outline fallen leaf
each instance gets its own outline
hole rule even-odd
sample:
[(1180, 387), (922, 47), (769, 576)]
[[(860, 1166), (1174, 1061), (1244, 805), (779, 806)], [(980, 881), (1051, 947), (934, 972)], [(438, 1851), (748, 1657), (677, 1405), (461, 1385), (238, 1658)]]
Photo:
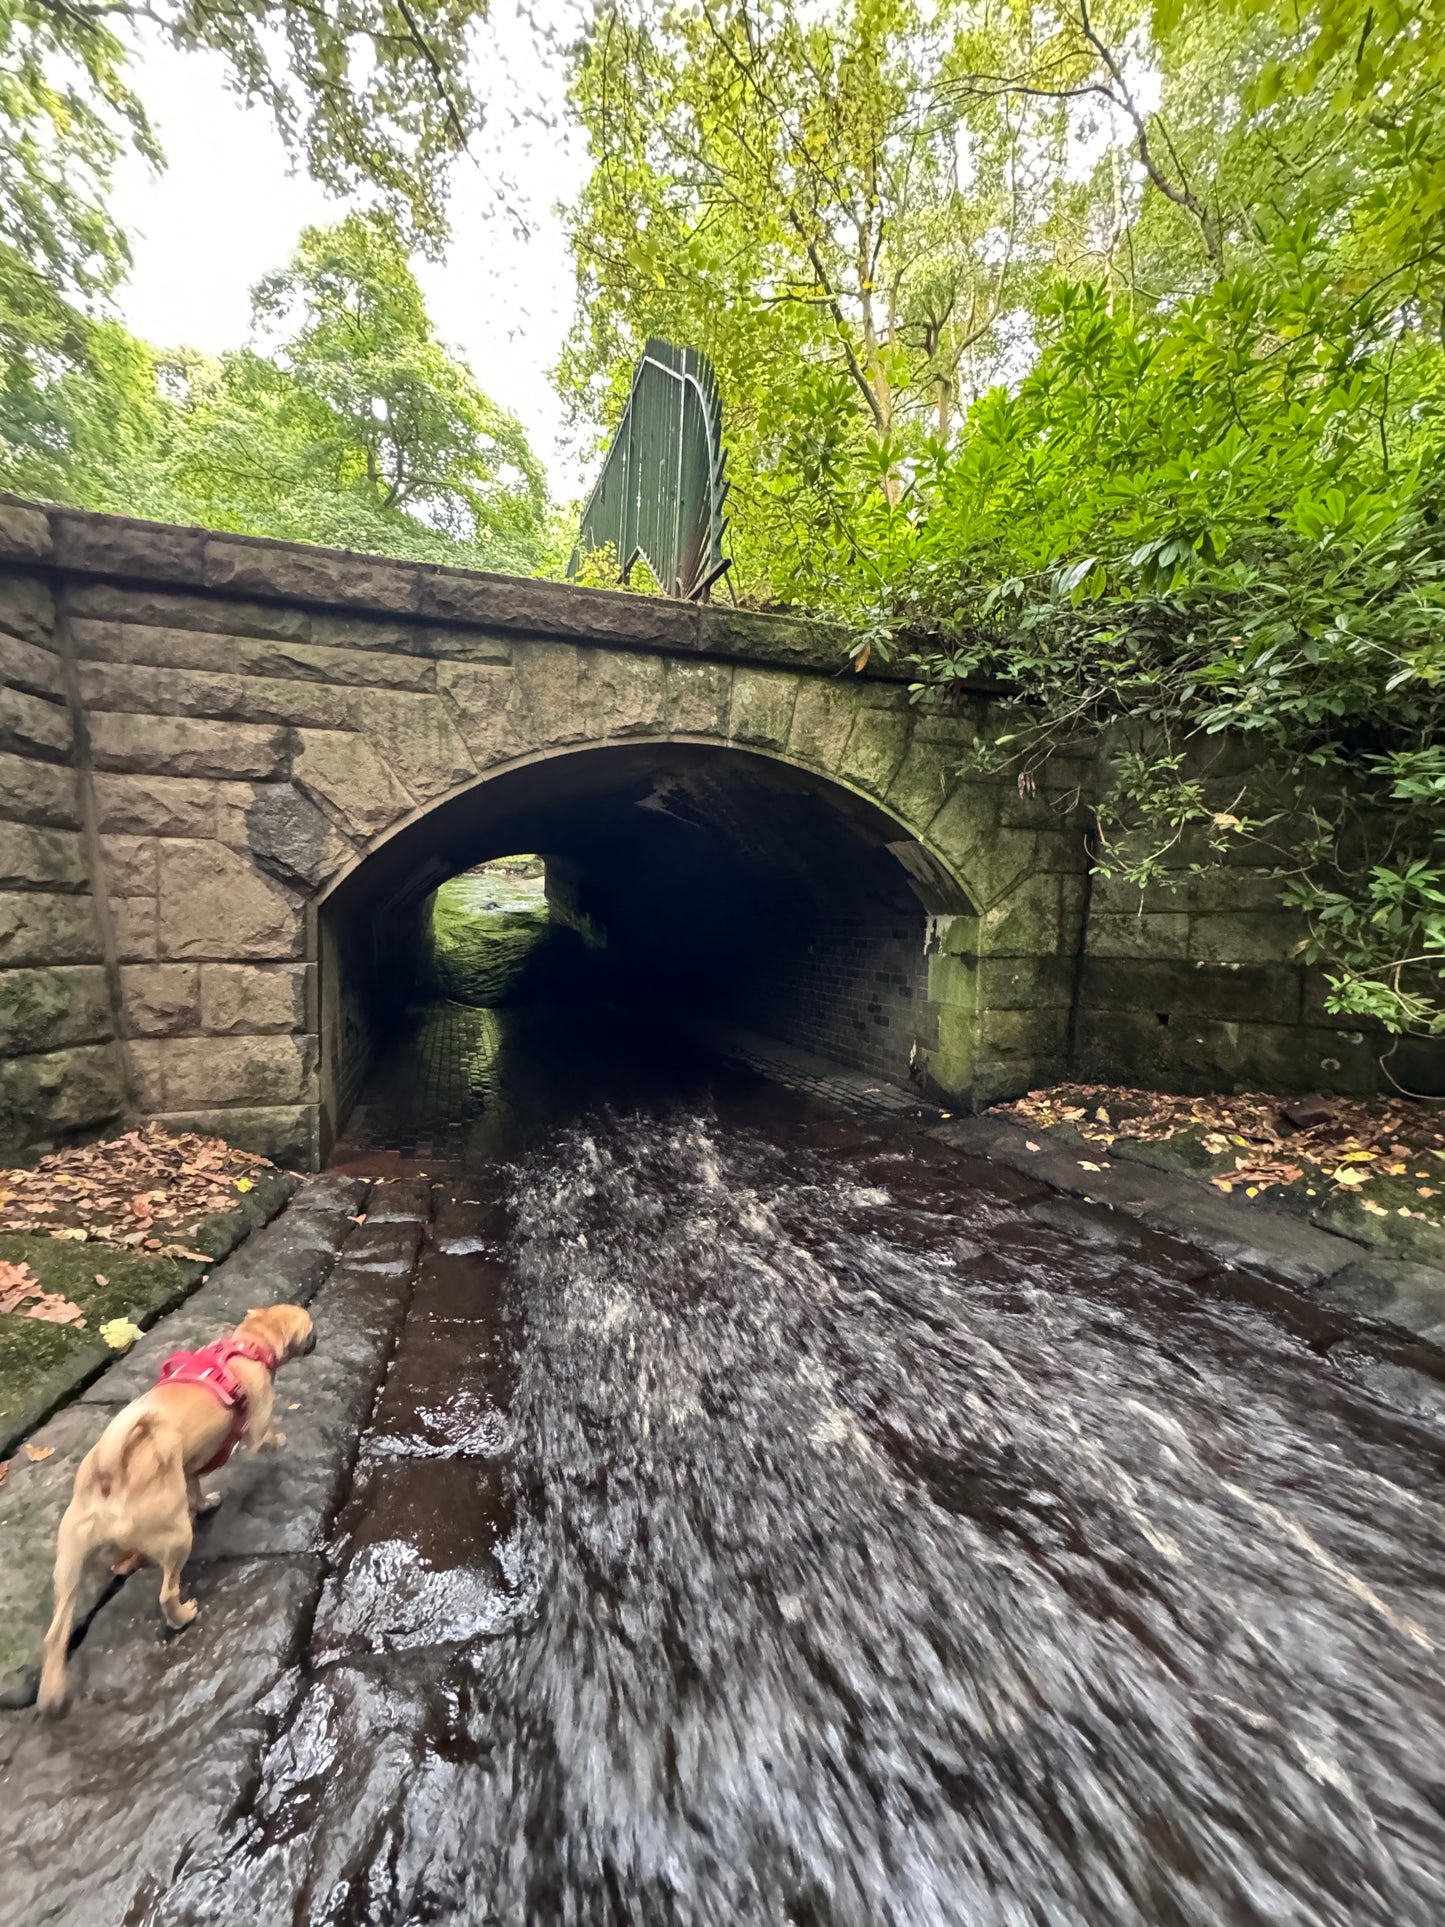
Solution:
[(1389, 1215), (1385, 1207), (1372, 1199), (1362, 1199), (1361, 1203), (1364, 1210), (1372, 1215), (1383, 1217)]
[(299, 1402), (292, 1402), (287, 1405), (286, 1409), (293, 1412), (300, 1409)]
[(23, 1448), (27, 1458), (32, 1463), (42, 1463), (54, 1455), (55, 1447), (40, 1447), (27, 1442)]
[(349, 1221), (357, 1225), (363, 1224), (366, 1220), (366, 1213), (349, 1217)]
[(105, 1344), (114, 1350), (127, 1350), (141, 1335), (140, 1328), (124, 1316), (103, 1322), (99, 1329), (99, 1335)]
[(36, 1299), (22, 1307), (23, 1315), (40, 1321), (66, 1325), (85, 1326), (84, 1315), (80, 1307), (60, 1294), (42, 1291)]
[(1331, 1175), (1335, 1183), (1348, 1187), (1358, 1187), (1367, 1181), (1369, 1174), (1356, 1168), (1347, 1167), (1342, 1165), (1334, 1170)]
[(56, 1227), (51, 1229), (50, 1236), (56, 1239), (84, 1242), (88, 1240), (90, 1234), (85, 1227)]
[(41, 1289), (39, 1281), (29, 1266), (24, 1263), (0, 1262), (0, 1312), (15, 1312), (20, 1310), (25, 1302), (39, 1293)]
[(243, 1193), (249, 1192), (253, 1187), (253, 1180), (246, 1178), (239, 1178), (234, 1181), (236, 1190)]
[(1032, 1153), (1037, 1153), (1041, 1150), (1041, 1146), (1035, 1141), (1026, 1139), (1025, 1144), (1025, 1148)]
[(1087, 1160), (1081, 1159), (1078, 1161), (1080, 1168), (1094, 1172), (1099, 1172), (1104, 1168), (1101, 1164)]
[(3, 1484), (8, 1474), (10, 1461), (0, 1461), (0, 1484)]
[(1417, 1187), (1417, 1194), (1427, 1198), (1436, 1195), (1436, 1190), (1432, 1187), (1422, 1185)]
[(94, 1276), (94, 1282), (99, 1286), (103, 1287), (109, 1284), (109, 1279), (107, 1275), (98, 1271)]

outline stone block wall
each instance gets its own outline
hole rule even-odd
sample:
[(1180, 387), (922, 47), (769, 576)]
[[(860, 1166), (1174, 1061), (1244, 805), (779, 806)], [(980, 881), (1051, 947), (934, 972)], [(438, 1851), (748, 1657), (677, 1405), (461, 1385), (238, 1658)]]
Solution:
[[(809, 939), (778, 972), (777, 1020), (802, 1040), (967, 1104), (987, 1103), (1072, 1072), (1158, 1083), (1366, 1089), (1381, 1082), (1378, 1041), (1328, 1017), (1266, 878), (1237, 875), (1142, 905), (1089, 878), (1078, 796), (1092, 773), (1064, 768), (1046, 793), (966, 771), (968, 747), (995, 724), (986, 696), (917, 705), (892, 670), (844, 671), (840, 637), (807, 623), (0, 501), (0, 1146), (30, 1148), (126, 1114), (210, 1129), (299, 1165), (316, 1161), (344, 1114), (368, 1053), (367, 979), (381, 966), (362, 919), (335, 911), (349, 895), (385, 938), (448, 873), (508, 848), (504, 799), (524, 778), (544, 801), (584, 752), (625, 750), (661, 768), (678, 745), (789, 770), (827, 804), (872, 812), (867, 837), (892, 852), (920, 899), (911, 940), (881, 894), (851, 923), (837, 896), (815, 902)], [(714, 852), (753, 833), (716, 792), (709, 802)]]
[(1392, 1038), (1378, 1026), (1326, 1011), (1326, 978), (1299, 957), (1305, 921), (1281, 905), (1279, 882), (1259, 867), (1234, 864), (1142, 893), (1134, 886), (1096, 877), (1080, 971), (1073, 1067), (1079, 1077), (1185, 1091), (1310, 1090), (1364, 1096), (1397, 1085), (1423, 1095), (1445, 1095), (1445, 1042)]
[[(50, 585), (40, 574), (18, 571), (0, 576), (0, 1145), (47, 1144), (101, 1128), (121, 1115), (125, 1102), (124, 1077), (116, 1039), (113, 978), (107, 972), (100, 914), (91, 886), (92, 857), (79, 764), (83, 754), (83, 722), (74, 705)], [(44, 538), (42, 518), (0, 509), (11, 517), (10, 546), (22, 550)]]

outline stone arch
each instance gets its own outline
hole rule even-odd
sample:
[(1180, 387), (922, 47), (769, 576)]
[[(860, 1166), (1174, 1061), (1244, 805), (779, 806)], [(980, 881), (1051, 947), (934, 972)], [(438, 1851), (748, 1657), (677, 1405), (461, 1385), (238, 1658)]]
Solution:
[(774, 749), (730, 743), (699, 733), (574, 743), (515, 757), (412, 812), (326, 881), (315, 902), (314, 954), (319, 958), (321, 1139), (326, 1146), (344, 1121), (381, 1020), (367, 1002), (383, 993), (398, 945), (414, 935), (414, 917), (441, 881), (476, 863), (527, 848), (547, 855), (553, 912), (606, 935), (650, 995), (697, 1000), (706, 1011), (725, 986), (727, 1013), (781, 1038), (955, 1101), (976, 1019), (977, 909), (955, 866), (864, 786)]

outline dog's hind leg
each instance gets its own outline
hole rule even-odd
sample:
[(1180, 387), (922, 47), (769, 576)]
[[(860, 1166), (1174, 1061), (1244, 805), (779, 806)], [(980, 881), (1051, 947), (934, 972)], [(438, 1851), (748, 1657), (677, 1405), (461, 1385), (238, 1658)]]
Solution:
[(68, 1510), (60, 1526), (54, 1575), (55, 1612), (44, 1640), (42, 1672), (38, 1697), (39, 1708), (43, 1713), (54, 1714), (64, 1709), (68, 1694), (67, 1660), (77, 1598), (85, 1564), (86, 1550), (82, 1542), (79, 1525)]
[(199, 1608), (197, 1602), (182, 1600), (180, 1592), (183, 1569), (192, 1549), (192, 1535), (188, 1512), (184, 1528), (177, 1526), (173, 1534), (157, 1542), (151, 1555), (161, 1566), (159, 1605), (168, 1625), (175, 1631), (190, 1624), (196, 1618)]

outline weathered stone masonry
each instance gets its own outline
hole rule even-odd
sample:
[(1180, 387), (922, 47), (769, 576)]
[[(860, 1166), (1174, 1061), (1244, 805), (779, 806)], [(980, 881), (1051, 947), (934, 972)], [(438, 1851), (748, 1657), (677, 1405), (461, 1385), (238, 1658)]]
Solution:
[[(1250, 967), (1251, 1016), (1228, 1015), (1233, 959), (1187, 955), (1195, 930), (1227, 952), (1225, 921), (1193, 908), (1179, 925), (1125, 915), (1097, 895), (1086, 944), (1084, 838), (1056, 794), (1021, 796), (1012, 782), (960, 774), (966, 748), (989, 718), (980, 700), (952, 710), (911, 704), (900, 681), (839, 672), (838, 638), (801, 622), (51, 509), (0, 497), (0, 1139), (12, 1151), (129, 1115), (212, 1129), (301, 1165), (317, 1160), (345, 1102), (342, 987), (319, 981), (329, 906), (390, 849), (421, 847), (429, 827), (529, 769), (542, 789), (587, 750), (647, 746), (787, 772), (852, 810), (864, 836), (893, 850), (932, 917), (927, 957), (914, 984), (896, 957), (857, 957), (858, 926), (817, 933), (827, 971), (778, 986), (794, 1035), (906, 1076), (968, 1105), (1011, 1093), (1106, 1057), (1116, 1007), (1159, 1059), (1160, 999), (1203, 990), (1209, 1037), (1179, 1008), (1167, 1027), (1196, 1081), (1236, 1082), (1264, 1052), (1310, 1085), (1310, 1054), (1341, 1031), (1308, 1011), (1273, 911), (1256, 913), (1274, 951)], [(1367, 1077), (1371, 1047), (1340, 1072), (1348, 1089)], [(867, 982), (878, 983), (876, 1020), (861, 1015)], [(827, 973), (833, 972), (843, 1017), (829, 1019)], [(1120, 961), (1121, 1004), (1110, 995), (1110, 957)], [(865, 1022), (894, 1028), (864, 1047)]]

